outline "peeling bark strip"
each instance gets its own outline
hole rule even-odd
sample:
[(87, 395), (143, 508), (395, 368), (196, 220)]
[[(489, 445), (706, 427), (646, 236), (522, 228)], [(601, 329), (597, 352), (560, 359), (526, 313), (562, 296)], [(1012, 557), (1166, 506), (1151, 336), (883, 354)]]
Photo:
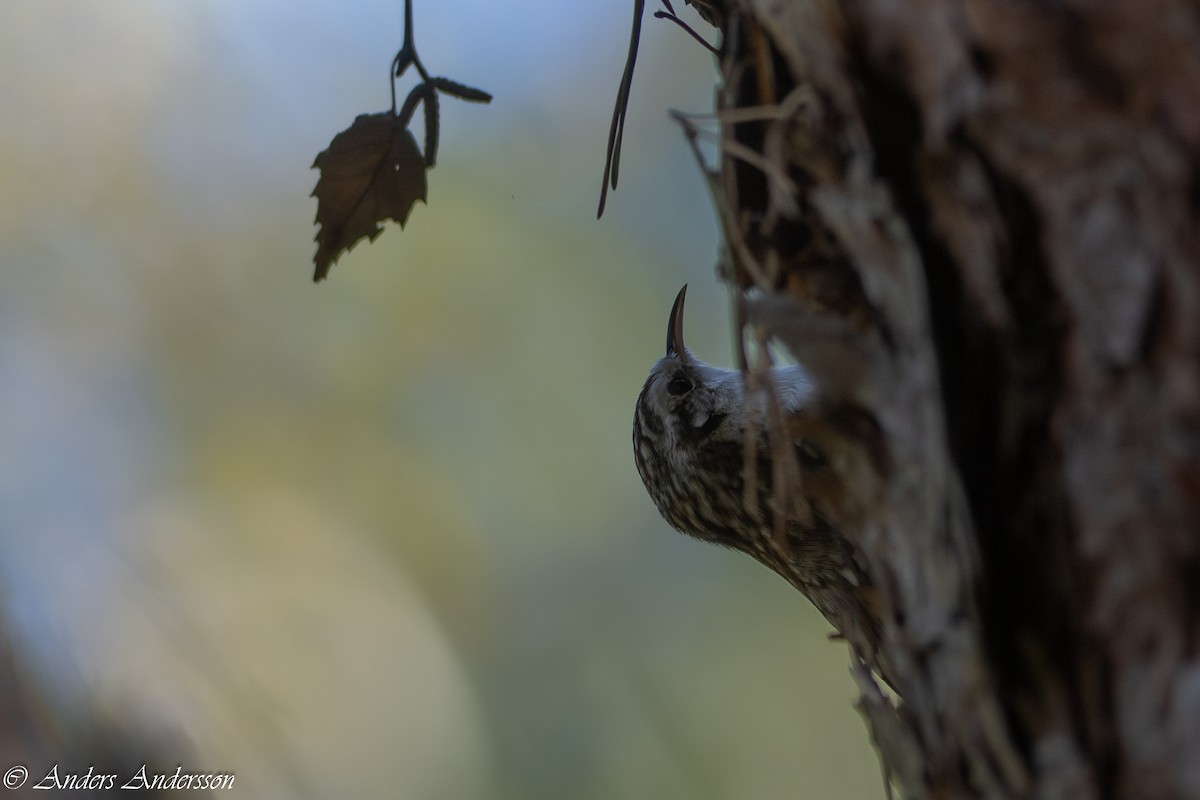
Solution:
[(859, 523), (857, 545), (881, 594), (884, 640), (879, 656), (902, 701), (896, 706), (863, 668), (861, 708), (895, 785), (912, 798), (1200, 798), (1200, 162), (1200, 7), (1185, 0), (1014, 2), (1010, 0), (725, 0), (705, 0), (705, 18), (721, 26), (722, 158), (718, 182), (727, 211), (728, 280), (762, 290), (746, 306), (746, 324), (783, 343), (822, 380), (828, 405), (858, 421), (845, 429), (874, 431), (844, 453), (860, 495), (838, 501)]

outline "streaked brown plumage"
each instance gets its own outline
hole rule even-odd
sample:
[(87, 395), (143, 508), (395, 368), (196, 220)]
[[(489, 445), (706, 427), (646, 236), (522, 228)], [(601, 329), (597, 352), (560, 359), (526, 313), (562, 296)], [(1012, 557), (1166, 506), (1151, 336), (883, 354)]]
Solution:
[[(773, 480), (778, 458), (773, 458), (766, 390), (747, 393), (742, 372), (705, 365), (684, 346), (681, 326), (686, 285), (675, 300), (668, 327), (666, 355), (654, 366), (637, 400), (633, 436), (636, 465), (648, 492), (666, 521), (681, 532), (749, 554), (788, 580), (815, 604), (829, 622), (852, 642), (873, 651), (880, 637), (873, 589), (843, 528), (854, 516), (854, 493), (845, 491), (843, 467), (848, 466), (839, 445), (845, 426), (825, 420), (816, 411), (817, 389), (801, 365), (772, 368), (768, 384), (775, 392), (785, 440), (795, 458), (791, 462), (796, 485), (779, 491)], [(776, 526), (774, 510), (789, 493), (793, 498), (784, 524)], [(747, 463), (747, 426), (754, 426), (752, 463)], [(753, 491), (745, 492), (748, 478), (754, 482)]]

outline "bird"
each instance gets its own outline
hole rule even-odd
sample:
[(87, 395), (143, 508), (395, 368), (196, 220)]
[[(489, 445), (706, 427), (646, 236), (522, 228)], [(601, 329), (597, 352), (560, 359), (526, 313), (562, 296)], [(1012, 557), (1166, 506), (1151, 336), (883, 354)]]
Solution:
[[(861, 497), (848, 482), (858, 479), (861, 448), (853, 448), (848, 424), (836, 414), (827, 419), (819, 384), (801, 364), (774, 366), (756, 381), (761, 388), (747, 391), (748, 374), (704, 363), (683, 342), (683, 314), (687, 284), (677, 294), (668, 321), (665, 354), (652, 368), (636, 401), (633, 430), (635, 464), (647, 491), (663, 518), (679, 532), (747, 554), (782, 576), (810, 600), (837, 632), (869, 662), (880, 641), (880, 625), (876, 593), (852, 538), (856, 504)], [(790, 474), (792, 486), (776, 479)]]

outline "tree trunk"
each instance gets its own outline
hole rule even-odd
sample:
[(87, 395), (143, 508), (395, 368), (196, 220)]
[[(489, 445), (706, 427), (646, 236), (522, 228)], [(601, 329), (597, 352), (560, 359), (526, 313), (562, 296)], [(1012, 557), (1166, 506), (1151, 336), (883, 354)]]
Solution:
[(696, 0), (699, 11), (721, 29), (721, 165), (714, 181), (727, 235), (727, 279), (744, 289), (747, 332), (781, 342), (821, 380), (824, 412), (835, 415), (848, 443), (839, 459), (847, 490), (834, 502), (879, 591), (884, 643), (863, 665), (887, 676), (896, 696), (860, 667), (861, 708), (896, 788), (912, 798), (1200, 798), (1200, 68), (1200, 5), (1192, 0)]

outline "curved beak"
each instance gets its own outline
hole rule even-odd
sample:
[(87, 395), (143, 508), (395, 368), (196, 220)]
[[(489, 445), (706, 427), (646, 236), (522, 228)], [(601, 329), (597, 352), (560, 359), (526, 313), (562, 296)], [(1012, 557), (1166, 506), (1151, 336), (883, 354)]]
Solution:
[(675, 300), (670, 314), (667, 333), (666, 350), (667, 356), (676, 355), (686, 358), (686, 350), (683, 337), (683, 314), (687, 283), (681, 289)]

